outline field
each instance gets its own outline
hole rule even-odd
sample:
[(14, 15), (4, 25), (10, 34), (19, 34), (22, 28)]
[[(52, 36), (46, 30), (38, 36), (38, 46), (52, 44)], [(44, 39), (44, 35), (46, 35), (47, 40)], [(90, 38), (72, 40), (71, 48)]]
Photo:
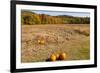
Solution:
[[(26, 62), (43, 62), (47, 61), (48, 57), (49, 59), (52, 54), (57, 54), (62, 52), (66, 53), (67, 56), (65, 60), (85, 60), (90, 59), (90, 25), (88, 24), (55, 24), (57, 25), (50, 24), (46, 24), (46, 25), (41, 24), (39, 25), (22, 25), (22, 33), (21, 31), (22, 35), (21, 44), (22, 44), (21, 49), (21, 62), (25, 63)], [(40, 43), (40, 40), (42, 40), (42, 43)]]

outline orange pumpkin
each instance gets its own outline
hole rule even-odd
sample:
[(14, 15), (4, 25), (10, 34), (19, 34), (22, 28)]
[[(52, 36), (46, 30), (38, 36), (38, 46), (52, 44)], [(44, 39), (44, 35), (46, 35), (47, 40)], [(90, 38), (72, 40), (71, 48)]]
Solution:
[(53, 53), (50, 57), (50, 61), (56, 61), (56, 57)]
[(43, 40), (41, 40), (41, 44), (45, 44), (45, 41)]
[(65, 60), (66, 58), (66, 53), (61, 53), (59, 57), (60, 60)]
[(58, 53), (57, 52), (56, 57), (58, 60), (60, 55)]
[(38, 41), (39, 45), (41, 42), (39, 39)]

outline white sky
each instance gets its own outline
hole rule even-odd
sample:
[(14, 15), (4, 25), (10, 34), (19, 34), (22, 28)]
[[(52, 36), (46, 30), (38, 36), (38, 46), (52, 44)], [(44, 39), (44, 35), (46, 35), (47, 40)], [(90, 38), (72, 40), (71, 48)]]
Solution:
[(70, 12), (66, 11), (68, 12), (56, 11), (51, 11), (39, 10), (32, 10), (32, 12), (34, 12), (38, 14), (46, 14), (54, 16), (61, 15), (66, 15), (79, 17), (90, 17), (90, 13), (84, 12)]

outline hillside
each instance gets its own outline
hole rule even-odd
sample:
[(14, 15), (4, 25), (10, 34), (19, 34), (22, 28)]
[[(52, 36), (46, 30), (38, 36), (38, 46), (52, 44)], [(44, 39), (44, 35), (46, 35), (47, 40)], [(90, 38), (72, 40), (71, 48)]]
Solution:
[(21, 24), (24, 25), (28, 25), (41, 24), (89, 24), (90, 22), (90, 18), (88, 17), (76, 17), (67, 15), (63, 15), (53, 16), (45, 14), (39, 14), (29, 11), (22, 10), (21, 13)]

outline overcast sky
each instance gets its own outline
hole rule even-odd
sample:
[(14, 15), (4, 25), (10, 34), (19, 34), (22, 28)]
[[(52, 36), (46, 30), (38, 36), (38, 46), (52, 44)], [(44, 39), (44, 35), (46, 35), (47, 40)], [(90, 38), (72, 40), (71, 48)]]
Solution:
[(73, 12), (63, 11), (65, 12), (61, 11), (51, 11), (39, 10), (32, 10), (32, 12), (34, 12), (38, 14), (46, 14), (54, 16), (61, 15), (68, 15), (78, 17), (90, 17), (90, 13), (84, 12)]

